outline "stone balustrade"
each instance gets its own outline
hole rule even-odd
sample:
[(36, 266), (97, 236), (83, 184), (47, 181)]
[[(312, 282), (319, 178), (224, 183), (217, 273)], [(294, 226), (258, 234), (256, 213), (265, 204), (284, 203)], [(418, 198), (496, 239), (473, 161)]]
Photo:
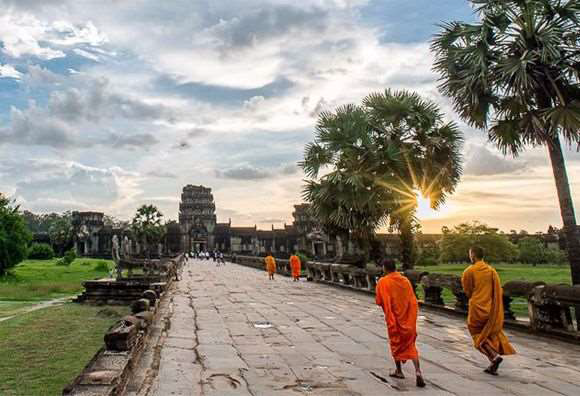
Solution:
[[(76, 298), (75, 301), (81, 303), (116, 305), (128, 305), (140, 297), (145, 290), (152, 289), (158, 294), (162, 294), (173, 281), (177, 279), (177, 275), (186, 258), (182, 255), (170, 258), (165, 258), (154, 263), (149, 263), (149, 269), (142, 275), (129, 276), (117, 279), (104, 279), (92, 280), (83, 282), (84, 289), (83, 293)], [(134, 268), (141, 264), (137, 263)]]
[(126, 385), (142, 354), (145, 342), (150, 333), (151, 324), (156, 320), (159, 304), (159, 296), (154, 290), (147, 290), (142, 293), (142, 297), (131, 304), (131, 314), (124, 317), (111, 326), (104, 337), (104, 345), (96, 354), (72, 383), (66, 386), (62, 392), (63, 396), (95, 395), (114, 396), (125, 394)]
[[(554, 335), (562, 338), (580, 340), (579, 322), (580, 310), (580, 286), (558, 285), (547, 285), (542, 282), (510, 281), (503, 286), (503, 297), (506, 326), (541, 333)], [(466, 315), (469, 300), (463, 291), (460, 276), (450, 274), (432, 273), (411, 270), (403, 272), (413, 285), (416, 295), (420, 286), (424, 297), (420, 302), (422, 306), (433, 308), (456, 314)], [(359, 268), (351, 265), (319, 262), (309, 262), (305, 264), (308, 280), (348, 288), (365, 292), (374, 293), (376, 285), (383, 272), (377, 268)], [(529, 319), (523, 318), (518, 319), (511, 308), (515, 298), (524, 299), (528, 302)], [(237, 256), (234, 261), (239, 264), (265, 270), (263, 257)], [(278, 273), (290, 276), (288, 260), (278, 260)], [(454, 302), (446, 305), (443, 296), (444, 290), (448, 290), (454, 297)]]

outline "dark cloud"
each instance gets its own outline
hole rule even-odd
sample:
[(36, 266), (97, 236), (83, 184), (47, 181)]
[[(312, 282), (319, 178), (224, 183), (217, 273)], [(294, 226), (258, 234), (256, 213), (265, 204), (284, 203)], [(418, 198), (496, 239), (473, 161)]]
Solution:
[(260, 168), (250, 165), (242, 165), (224, 170), (216, 170), (215, 173), (216, 177), (221, 178), (239, 180), (259, 180), (271, 178), (282, 175), (288, 176), (297, 173), (299, 169), (296, 164), (283, 164), (274, 168)]
[(88, 86), (82, 89), (76, 88), (71, 88), (64, 91), (59, 91), (52, 93), (49, 99), (48, 108), (52, 115), (62, 119), (74, 122), (83, 121), (95, 122), (105, 118), (120, 118), (144, 121), (163, 119), (170, 122), (174, 122), (176, 116), (172, 110), (160, 104), (150, 104), (136, 98), (113, 92), (107, 79), (101, 78), (90, 82)]
[(316, 8), (306, 9), (284, 5), (279, 6), (271, 6), (252, 11), (242, 16), (234, 17), (228, 20), (223, 20), (209, 29), (213, 35), (219, 39), (223, 47), (227, 49), (236, 49), (252, 47), (263, 41), (270, 40), (280, 36), (285, 36), (293, 32), (311, 31), (323, 32), (327, 25), (327, 11)]
[(256, 168), (251, 166), (244, 165), (244, 166), (235, 167), (224, 171), (216, 170), (216, 177), (228, 179), (241, 180), (258, 180), (265, 179), (271, 177), (271, 173), (265, 170)]
[(114, 134), (110, 135), (110, 140), (106, 142), (106, 145), (113, 147), (122, 148), (147, 148), (153, 146), (159, 142), (156, 137), (149, 133), (143, 133), (141, 134), (128, 135), (124, 135)]
[(13, 109), (11, 113), (11, 124), (9, 128), (0, 129), (0, 143), (9, 143), (25, 145), (36, 145), (47, 146), (60, 149), (78, 146), (90, 147), (93, 143), (88, 139), (81, 143), (78, 139), (74, 130), (66, 123), (61, 120), (48, 116), (34, 106), (26, 111), (21, 111), (17, 109)]
[(186, 150), (192, 147), (191, 144), (186, 141), (180, 141), (180, 142), (174, 145), (173, 148), (179, 150)]

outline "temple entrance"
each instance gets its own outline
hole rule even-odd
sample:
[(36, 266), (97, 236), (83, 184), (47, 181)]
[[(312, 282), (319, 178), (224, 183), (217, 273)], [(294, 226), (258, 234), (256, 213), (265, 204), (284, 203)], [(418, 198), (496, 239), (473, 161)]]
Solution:
[(192, 251), (198, 252), (205, 251), (206, 251), (208, 245), (206, 240), (193, 240), (192, 243), (192, 247), (191, 245)]

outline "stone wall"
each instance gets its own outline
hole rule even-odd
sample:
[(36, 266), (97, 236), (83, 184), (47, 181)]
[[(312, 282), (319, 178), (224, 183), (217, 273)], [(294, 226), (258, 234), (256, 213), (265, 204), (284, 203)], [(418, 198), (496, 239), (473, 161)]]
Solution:
[[(111, 327), (104, 336), (104, 346), (99, 350), (82, 371), (63, 391), (63, 396), (119, 396), (124, 394), (127, 383), (140, 359), (146, 342), (156, 322), (160, 320), (159, 316), (160, 304), (167, 304), (166, 292), (173, 280), (172, 276), (156, 290), (148, 289), (136, 296), (132, 289), (131, 315), (125, 316)], [(180, 270), (185, 257), (181, 255), (172, 260), (176, 266), (176, 271)]]
[[(506, 327), (544, 335), (550, 335), (567, 341), (580, 342), (580, 286), (558, 285), (547, 285), (542, 282), (511, 281), (503, 285), (504, 314)], [(466, 316), (469, 301), (463, 290), (460, 277), (455, 275), (422, 272), (410, 270), (403, 273), (411, 281), (416, 293), (420, 286), (424, 298), (419, 302), (422, 306), (450, 314)], [(309, 262), (305, 264), (308, 280), (359, 291), (374, 294), (376, 285), (383, 272), (376, 268), (363, 269), (343, 264), (316, 262)], [(512, 309), (512, 304), (515, 298), (528, 300), (529, 318), (517, 318)], [(237, 256), (235, 262), (242, 265), (265, 270), (263, 257)], [(288, 260), (277, 260), (279, 274), (290, 276)], [(454, 295), (454, 301), (446, 306), (442, 295), (444, 290), (448, 290)]]

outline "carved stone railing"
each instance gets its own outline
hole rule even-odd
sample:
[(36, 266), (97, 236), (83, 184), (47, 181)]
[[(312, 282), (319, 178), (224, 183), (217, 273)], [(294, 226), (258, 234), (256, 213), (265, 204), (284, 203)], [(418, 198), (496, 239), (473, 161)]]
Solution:
[[(237, 256), (228, 256), (227, 259), (232, 262), (242, 265), (254, 268), (261, 270), (266, 270), (265, 264), (264, 257), (247, 256), (235, 255)], [(279, 274), (287, 276), (291, 276), (291, 270), (289, 260), (285, 259), (276, 259), (276, 264), (277, 270), (275, 271)]]
[(81, 303), (116, 305), (128, 305), (140, 297), (145, 290), (151, 289), (161, 295), (173, 281), (177, 279), (180, 268), (184, 265), (185, 258), (182, 254), (175, 257), (158, 260), (156, 264), (148, 264), (156, 267), (148, 271), (141, 275), (128, 276), (117, 279), (105, 279), (91, 280), (83, 282), (84, 289), (83, 293), (76, 298), (75, 301)]
[(151, 332), (152, 323), (158, 319), (159, 296), (154, 290), (146, 290), (139, 299), (134, 301), (131, 307), (131, 314), (124, 317), (111, 326), (104, 336), (104, 346), (99, 350), (82, 371), (62, 392), (63, 396), (84, 395), (92, 395), (115, 396), (124, 394), (129, 379), (133, 374), (144, 349), (144, 345)]
[[(578, 338), (578, 332), (580, 325), (578, 316), (580, 315), (580, 285), (575, 286), (563, 285), (541, 285), (534, 288), (531, 293), (529, 299), (529, 304), (530, 322), (533, 330), (540, 331), (553, 331), (566, 334), (575, 334)], [(572, 312), (575, 309), (576, 323), (574, 323)]]
[(508, 320), (516, 320), (516, 316), (512, 309), (512, 303), (515, 298), (523, 298), (528, 302), (530, 295), (536, 286), (545, 285), (545, 282), (533, 282), (521, 281), (517, 281), (510, 281), (503, 285), (504, 318)]
[[(580, 286), (554, 285), (546, 285), (542, 282), (510, 281), (503, 286), (503, 297), (506, 326), (522, 330), (555, 336), (568, 340), (580, 341), (578, 319), (574, 320), (572, 313), (576, 311), (576, 318), (580, 317)], [(450, 274), (430, 273), (410, 270), (403, 273), (409, 279), (416, 293), (420, 286), (424, 297), (420, 304), (424, 307), (432, 308), (455, 314), (466, 315), (469, 301), (463, 290), (460, 276)], [(308, 262), (306, 266), (308, 280), (366, 292), (374, 293), (378, 279), (382, 276), (382, 271), (371, 267), (363, 268), (342, 264), (315, 262)], [(529, 314), (529, 318), (517, 318), (512, 309), (512, 302), (517, 298), (527, 301)], [(265, 266), (262, 257), (238, 256), (236, 263), (264, 270)], [(288, 260), (277, 260), (279, 273), (289, 275), (291, 271), (280, 264)], [(445, 289), (453, 295), (453, 301), (446, 304), (443, 297)]]

